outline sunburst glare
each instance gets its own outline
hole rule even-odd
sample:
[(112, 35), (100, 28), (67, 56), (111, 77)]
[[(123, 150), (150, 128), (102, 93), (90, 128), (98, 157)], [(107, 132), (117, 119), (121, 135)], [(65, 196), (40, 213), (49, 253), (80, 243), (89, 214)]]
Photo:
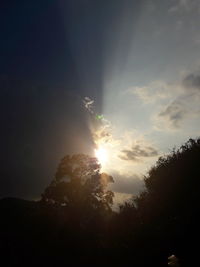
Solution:
[(106, 149), (101, 147), (97, 148), (99, 149), (95, 149), (95, 155), (102, 166), (105, 165), (108, 159), (108, 154)]

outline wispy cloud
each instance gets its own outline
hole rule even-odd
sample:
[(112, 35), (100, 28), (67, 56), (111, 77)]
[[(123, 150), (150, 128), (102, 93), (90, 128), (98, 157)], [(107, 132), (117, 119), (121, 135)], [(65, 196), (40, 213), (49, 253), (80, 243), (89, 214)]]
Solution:
[(182, 11), (188, 12), (194, 9), (197, 9), (198, 10), (200, 6), (200, 4), (199, 0), (175, 0), (173, 5), (169, 8), (169, 12), (171, 13), (175, 12)]
[(128, 90), (129, 93), (134, 95), (138, 97), (144, 104), (152, 104), (158, 101), (160, 101), (166, 99), (170, 97), (171, 93), (170, 85), (162, 81), (155, 81), (145, 86), (136, 86), (129, 89)]
[(165, 107), (163, 110), (158, 113), (155, 119), (157, 128), (163, 130), (170, 129), (174, 130), (180, 128), (181, 124), (185, 118), (187, 116), (188, 112), (184, 104), (184, 103), (179, 100), (175, 100)]
[(200, 74), (198, 73), (191, 73), (187, 75), (183, 80), (183, 86), (188, 89), (192, 89), (199, 90), (200, 92)]
[(96, 146), (97, 147), (104, 145), (114, 146), (114, 145), (118, 144), (118, 140), (117, 140), (114, 138), (112, 133), (113, 131), (111, 122), (104, 117), (103, 114), (100, 115), (95, 112), (95, 101), (88, 97), (84, 97), (83, 102), (86, 109), (92, 116), (91, 115), (90, 128), (91, 132), (94, 143)]
[[(153, 123), (153, 128), (160, 131), (176, 131), (182, 129), (186, 123), (188, 119), (192, 119), (199, 115), (200, 88), (200, 76), (199, 72), (190, 73), (181, 78), (179, 82), (172, 84), (164, 86), (165, 90), (169, 90), (168, 97), (164, 103), (161, 99), (157, 102), (158, 104), (154, 109), (152, 114), (151, 119)], [(151, 94), (150, 98), (153, 98), (153, 94)]]
[(121, 154), (119, 155), (120, 159), (129, 161), (133, 161), (137, 162), (142, 160), (145, 158), (153, 157), (158, 156), (159, 153), (158, 153), (157, 149), (150, 145), (148, 145), (136, 143), (137, 144), (133, 144), (130, 148), (121, 150)]
[(82, 100), (85, 107), (92, 115), (94, 112), (94, 100), (93, 100), (88, 97), (84, 97), (84, 99)]

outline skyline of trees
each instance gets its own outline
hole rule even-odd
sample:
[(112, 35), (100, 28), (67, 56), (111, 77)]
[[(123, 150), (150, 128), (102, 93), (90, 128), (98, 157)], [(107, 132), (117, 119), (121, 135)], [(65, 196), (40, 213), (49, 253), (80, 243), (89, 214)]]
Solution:
[(66, 259), (69, 266), (99, 266), (103, 264), (107, 266), (131, 266), (168, 266), (168, 258), (174, 254), (181, 266), (193, 266), (198, 259), (198, 248), (197, 244), (199, 233), (199, 223), (200, 167), (199, 163), (200, 153), (200, 138), (198, 139), (191, 139), (178, 149), (174, 149), (167, 155), (160, 157), (156, 163), (145, 176), (146, 189), (139, 195), (128, 202), (124, 202), (120, 207), (118, 212), (112, 210), (113, 193), (107, 189), (107, 185), (115, 180), (110, 176), (100, 172), (100, 166), (96, 159), (82, 154), (78, 154), (71, 156), (67, 155), (60, 161), (54, 178), (42, 195), (41, 201), (28, 201), (16, 199), (1, 199), (0, 204), (0, 209), (2, 217), (0, 224), (0, 248), (8, 262), (8, 266), (34, 266), (39, 263), (50, 266), (66, 265)]

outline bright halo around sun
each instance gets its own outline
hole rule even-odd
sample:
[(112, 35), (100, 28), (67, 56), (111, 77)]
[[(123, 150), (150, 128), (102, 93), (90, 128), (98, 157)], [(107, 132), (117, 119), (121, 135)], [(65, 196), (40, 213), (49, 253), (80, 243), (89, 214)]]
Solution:
[(101, 165), (105, 165), (105, 163), (106, 163), (108, 159), (108, 155), (106, 149), (99, 147), (101, 148), (95, 149), (95, 155)]

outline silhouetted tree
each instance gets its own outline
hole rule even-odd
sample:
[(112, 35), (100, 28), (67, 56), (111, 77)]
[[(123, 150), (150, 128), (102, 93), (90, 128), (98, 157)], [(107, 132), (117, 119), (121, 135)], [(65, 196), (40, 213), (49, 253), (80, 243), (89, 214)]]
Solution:
[(200, 190), (200, 166), (199, 162), (200, 156), (200, 139), (195, 140), (191, 139), (178, 149), (174, 149), (170, 154), (159, 158), (155, 166), (153, 166), (144, 178), (146, 189), (136, 200), (137, 206), (141, 209), (150, 210), (150, 206), (156, 211), (162, 212), (166, 215), (173, 216), (184, 214), (186, 209), (190, 210), (199, 209), (198, 201)]
[(146, 187), (146, 191), (142, 192), (142, 194), (134, 200), (136, 204), (141, 224), (145, 225), (149, 237), (158, 239), (159, 247), (165, 246), (165, 249), (172, 253), (180, 255), (180, 257), (185, 263), (190, 264), (192, 259), (195, 258), (194, 254), (196, 249), (196, 245), (193, 241), (199, 232), (199, 222), (198, 215), (200, 211), (199, 201), (200, 191), (200, 138), (195, 140), (191, 139), (178, 149), (173, 149), (170, 154), (159, 158), (156, 164), (150, 170), (144, 179)]
[[(82, 154), (64, 157), (61, 161), (53, 180), (42, 195), (42, 202), (33, 202), (10, 200), (0, 201), (0, 207), (2, 216), (0, 231), (1, 239), (0, 246), (6, 259), (11, 262), (10, 266), (26, 266), (30, 258), (34, 259), (33, 266), (39, 262), (46, 266), (66, 265), (66, 259), (74, 266), (99, 266), (103, 264), (107, 266), (169, 266), (176, 264), (182, 266), (196, 266), (195, 262), (198, 258), (198, 246), (194, 240), (198, 241), (200, 220), (199, 219), (200, 208), (199, 204), (200, 186), (200, 139), (195, 140), (191, 139), (180, 148), (172, 150), (170, 154), (159, 158), (156, 164), (150, 170), (145, 177), (146, 189), (137, 197), (130, 202), (126, 202), (120, 206), (119, 212), (110, 211), (113, 200), (113, 193), (105, 188), (109, 182), (113, 182), (113, 178), (105, 173), (100, 173), (100, 165), (96, 159)], [(21, 250), (25, 256), (25, 260), (21, 264)]]
[(100, 173), (101, 166), (100, 165), (96, 158), (87, 155), (81, 154), (72, 155), (72, 156), (66, 155), (61, 161), (58, 167), (56, 172), (55, 177), (48, 187), (47, 187), (42, 195), (42, 201), (48, 203), (52, 203), (64, 206), (71, 207), (77, 207), (87, 209), (91, 208), (96, 210), (101, 209), (110, 210), (113, 203), (114, 194), (111, 190), (106, 190), (108, 183), (114, 182), (113, 178), (105, 173)]

